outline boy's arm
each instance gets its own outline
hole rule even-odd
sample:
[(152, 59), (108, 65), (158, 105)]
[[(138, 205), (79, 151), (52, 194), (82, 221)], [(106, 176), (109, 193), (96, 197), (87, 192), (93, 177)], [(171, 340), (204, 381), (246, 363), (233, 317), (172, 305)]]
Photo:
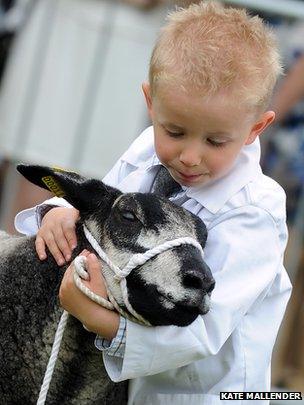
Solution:
[(177, 368), (206, 357), (218, 353), (238, 324), (247, 320), (246, 316), (263, 301), (268, 291), (277, 276), (278, 289), (277, 294), (272, 298), (274, 303), (269, 309), (269, 313), (264, 315), (271, 320), (271, 331), (277, 330), (281, 321), (290, 292), (290, 283), (286, 274), (282, 269), (282, 257), (286, 240), (286, 236), (279, 237), (277, 226), (270, 214), (261, 208), (250, 206), (237, 209), (223, 215), (220, 219), (209, 231), (208, 239), (205, 251), (205, 260), (212, 270), (216, 282), (216, 286), (213, 292), (210, 312), (205, 316), (197, 318), (192, 324), (187, 327), (166, 326), (162, 327), (145, 327), (127, 320), (126, 344), (124, 358), (114, 358), (104, 353), (104, 361), (108, 374), (113, 381), (117, 381), (155, 374), (171, 369)]
[(107, 355), (118, 357), (124, 357), (125, 350), (126, 334), (126, 319), (120, 314), (118, 331), (115, 337), (111, 340), (106, 339), (99, 335), (96, 336), (95, 341), (95, 346), (98, 350), (102, 351), (106, 351)]

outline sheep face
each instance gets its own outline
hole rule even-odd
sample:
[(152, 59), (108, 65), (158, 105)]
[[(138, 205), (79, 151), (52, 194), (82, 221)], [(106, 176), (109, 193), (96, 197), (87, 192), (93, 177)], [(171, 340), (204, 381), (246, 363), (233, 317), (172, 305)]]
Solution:
[[(47, 182), (40, 180), (47, 178), (49, 183), (63, 194), (67, 201), (80, 211), (81, 219), (114, 264), (122, 269), (134, 254), (144, 252), (167, 241), (186, 236), (195, 238), (204, 248), (207, 234), (205, 226), (201, 220), (182, 208), (175, 205), (165, 198), (152, 194), (133, 193), (123, 194), (116, 189), (105, 185), (97, 180), (89, 180), (75, 174), (38, 166), (19, 166), (18, 170), (33, 183), (45, 188), (50, 188)], [(154, 325), (173, 325), (184, 326), (189, 324), (200, 314), (205, 314), (209, 309), (209, 299), (214, 283), (210, 270), (202, 258), (199, 250), (195, 246), (185, 244), (161, 253), (133, 270), (126, 278), (129, 302), (137, 313)], [(106, 264), (102, 263), (104, 277), (116, 301), (126, 311), (119, 283), (113, 277), (113, 272)]]
[[(209, 309), (209, 299), (214, 283), (210, 270), (202, 258), (198, 249), (191, 245), (181, 245), (160, 254), (151, 259), (143, 265), (136, 268), (127, 276), (128, 299), (134, 309), (153, 325), (160, 325), (173, 324), (181, 326), (189, 324), (200, 314), (205, 314)], [(187, 236), (194, 238), (204, 247), (206, 239), (206, 230), (202, 221), (192, 214), (161, 197), (151, 194), (132, 193), (119, 196), (114, 202), (101, 229), (98, 212), (85, 223), (116, 266), (124, 268), (134, 253), (142, 253), (169, 240)], [(103, 273), (110, 289), (120, 306), (126, 311), (119, 283), (113, 277), (113, 272), (107, 265), (103, 263)]]

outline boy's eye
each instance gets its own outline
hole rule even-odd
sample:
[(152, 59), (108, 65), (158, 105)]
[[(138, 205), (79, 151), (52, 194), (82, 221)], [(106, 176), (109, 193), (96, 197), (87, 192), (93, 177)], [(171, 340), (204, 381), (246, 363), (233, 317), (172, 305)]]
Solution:
[(175, 138), (179, 138), (179, 137), (183, 136), (183, 133), (179, 132), (174, 132), (167, 129), (165, 129), (166, 133), (171, 137)]
[(208, 138), (207, 140), (209, 143), (210, 144), (213, 146), (218, 147), (223, 147), (225, 144), (225, 142), (221, 142), (215, 141), (213, 140)]

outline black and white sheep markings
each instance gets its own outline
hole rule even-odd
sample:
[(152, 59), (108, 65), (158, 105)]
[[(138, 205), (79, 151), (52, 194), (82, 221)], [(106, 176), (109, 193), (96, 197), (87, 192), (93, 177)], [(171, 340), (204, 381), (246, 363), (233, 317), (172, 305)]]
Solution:
[[(41, 262), (37, 257), (34, 242), (36, 237), (16, 237), (0, 232), (1, 265), (0, 270), (0, 360), (0, 405), (35, 404), (37, 400), (57, 326), (62, 312), (58, 300), (58, 291), (66, 266), (59, 268), (49, 253), (47, 260)], [(141, 253), (168, 240), (186, 236), (194, 237), (204, 248), (206, 241), (206, 229), (202, 221), (192, 214), (162, 197), (152, 194), (131, 193), (125, 194), (97, 180), (84, 178), (74, 173), (38, 166), (21, 166), (17, 169), (29, 180), (42, 188), (50, 188), (49, 179), (58, 193), (79, 210), (81, 219), (77, 225), (78, 246), (73, 253), (72, 260), (84, 249), (92, 250), (83, 233), (82, 224), (86, 226), (114, 263), (122, 268), (134, 253)], [(153, 325), (171, 325), (184, 326), (189, 324), (200, 314), (206, 313), (209, 309), (209, 299), (214, 283), (210, 270), (195, 247), (191, 245), (181, 245), (160, 254), (132, 271), (127, 277), (128, 298), (133, 308)], [(125, 404), (127, 399), (127, 382), (115, 384), (108, 378), (103, 366), (101, 353), (94, 347), (94, 334), (87, 332), (75, 318), (69, 317), (46, 402), (47, 405), (70, 404)], [(104, 276), (118, 303), (124, 306), (119, 285), (107, 265), (103, 264)]]

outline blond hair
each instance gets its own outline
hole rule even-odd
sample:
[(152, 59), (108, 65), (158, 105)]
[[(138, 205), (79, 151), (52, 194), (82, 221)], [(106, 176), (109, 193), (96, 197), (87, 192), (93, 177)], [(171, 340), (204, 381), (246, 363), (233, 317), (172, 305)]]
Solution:
[(150, 64), (149, 78), (152, 96), (154, 95), (159, 81), (174, 81), (184, 88), (190, 87), (202, 91), (206, 95), (213, 95), (223, 89), (232, 90), (242, 97), (242, 101), (247, 102), (251, 105), (265, 107), (268, 103), (277, 79), (282, 69), (274, 35), (259, 16), (250, 17), (243, 9), (227, 8), (216, 2), (207, 1), (191, 5), (187, 8), (180, 8), (168, 15), (168, 21), (162, 30), (152, 53)]

